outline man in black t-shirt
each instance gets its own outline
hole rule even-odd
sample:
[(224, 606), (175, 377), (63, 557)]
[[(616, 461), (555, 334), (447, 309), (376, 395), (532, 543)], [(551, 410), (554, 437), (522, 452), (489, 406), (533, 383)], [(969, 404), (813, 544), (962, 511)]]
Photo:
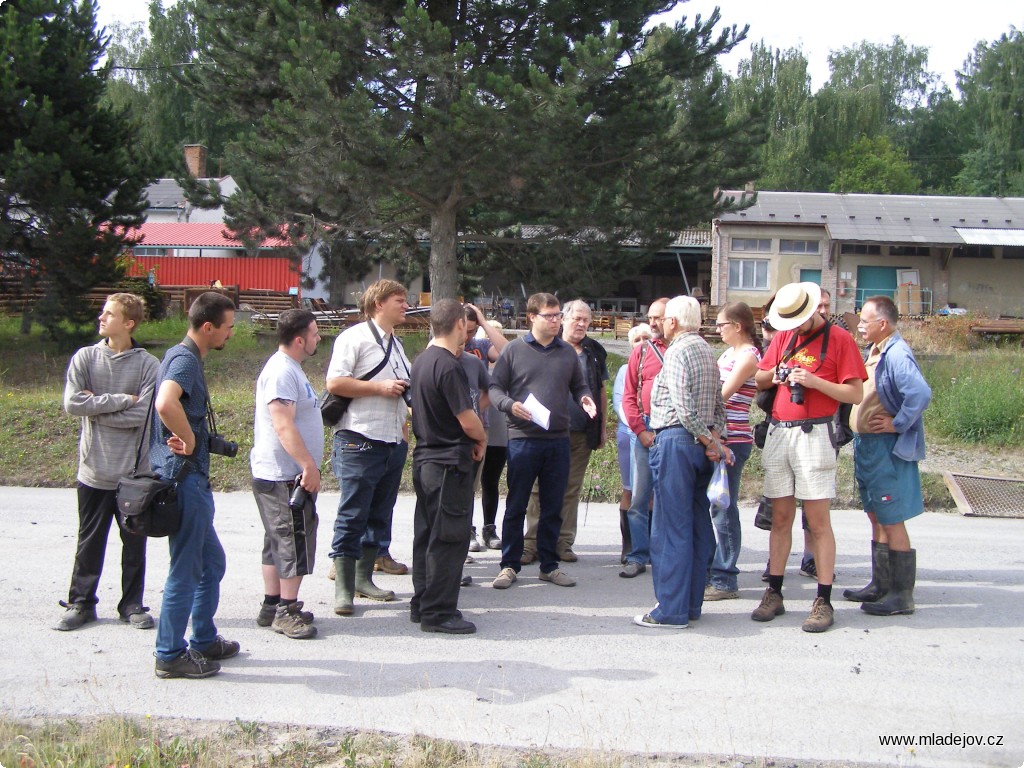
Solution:
[(414, 592), (410, 605), (410, 619), (419, 623), (423, 631), (451, 634), (475, 633), (476, 625), (463, 619), (457, 608), (462, 569), (468, 551), (473, 502), (474, 462), (482, 459), (486, 446), (486, 432), (473, 407), (468, 378), (457, 356), (465, 342), (465, 316), (462, 304), (446, 298), (432, 307), (430, 320), (435, 342), (417, 357), (412, 368), (412, 427), (417, 440), (413, 455), (413, 482), (417, 498), (414, 522), (413, 563), (412, 575)]

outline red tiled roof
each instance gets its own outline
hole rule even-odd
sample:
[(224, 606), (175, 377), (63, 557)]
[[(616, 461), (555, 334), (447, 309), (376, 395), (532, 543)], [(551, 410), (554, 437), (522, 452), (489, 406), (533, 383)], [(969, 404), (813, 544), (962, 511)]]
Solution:
[[(137, 245), (150, 247), (240, 249), (245, 247), (241, 241), (229, 237), (224, 225), (219, 223), (144, 223), (140, 228), (128, 230), (126, 234), (133, 239), (137, 237), (141, 238)], [(284, 238), (267, 238), (258, 247), (262, 249), (287, 248), (291, 244)]]

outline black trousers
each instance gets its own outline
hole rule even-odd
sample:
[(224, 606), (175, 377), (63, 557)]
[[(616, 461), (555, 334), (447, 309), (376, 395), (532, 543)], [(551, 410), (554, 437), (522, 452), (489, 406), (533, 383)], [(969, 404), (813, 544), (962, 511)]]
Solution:
[(468, 552), (473, 503), (473, 471), (461, 472), (455, 466), (433, 463), (414, 464), (412, 476), (417, 499), (415, 508), (412, 576), (414, 592), (410, 605), (412, 614), (419, 613), (423, 624), (438, 624), (456, 616), (463, 566)]
[(495, 525), (496, 517), (500, 499), (499, 484), (501, 475), (506, 463), (507, 455), (507, 450), (505, 446), (487, 446), (481, 476), (481, 497), (484, 525)]
[[(79, 531), (77, 549), (69, 593), (68, 604), (97, 604), (97, 589), (102, 572), (110, 527), (116, 516), (116, 491), (97, 489), (78, 482)], [(119, 615), (126, 616), (134, 609), (142, 607), (145, 574), (147, 538), (128, 533), (117, 526), (122, 542), (121, 573), (122, 597), (117, 607)]]

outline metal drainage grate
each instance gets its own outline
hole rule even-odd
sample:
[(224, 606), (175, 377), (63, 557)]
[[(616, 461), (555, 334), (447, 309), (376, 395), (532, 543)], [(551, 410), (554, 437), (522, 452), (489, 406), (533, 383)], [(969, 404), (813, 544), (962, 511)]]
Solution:
[(962, 515), (1015, 518), (1024, 518), (1024, 479), (959, 474), (943, 471), (944, 481)]

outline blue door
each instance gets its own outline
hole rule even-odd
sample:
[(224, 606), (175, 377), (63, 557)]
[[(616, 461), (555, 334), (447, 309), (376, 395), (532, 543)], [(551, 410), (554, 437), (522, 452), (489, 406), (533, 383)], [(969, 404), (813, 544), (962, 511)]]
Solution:
[(811, 282), (821, 286), (821, 269), (800, 269), (799, 274), (799, 278), (800, 282)]
[(865, 299), (872, 296), (879, 295), (890, 296), (895, 302), (897, 290), (897, 267), (867, 266), (858, 266), (857, 273), (856, 310), (859, 311)]

